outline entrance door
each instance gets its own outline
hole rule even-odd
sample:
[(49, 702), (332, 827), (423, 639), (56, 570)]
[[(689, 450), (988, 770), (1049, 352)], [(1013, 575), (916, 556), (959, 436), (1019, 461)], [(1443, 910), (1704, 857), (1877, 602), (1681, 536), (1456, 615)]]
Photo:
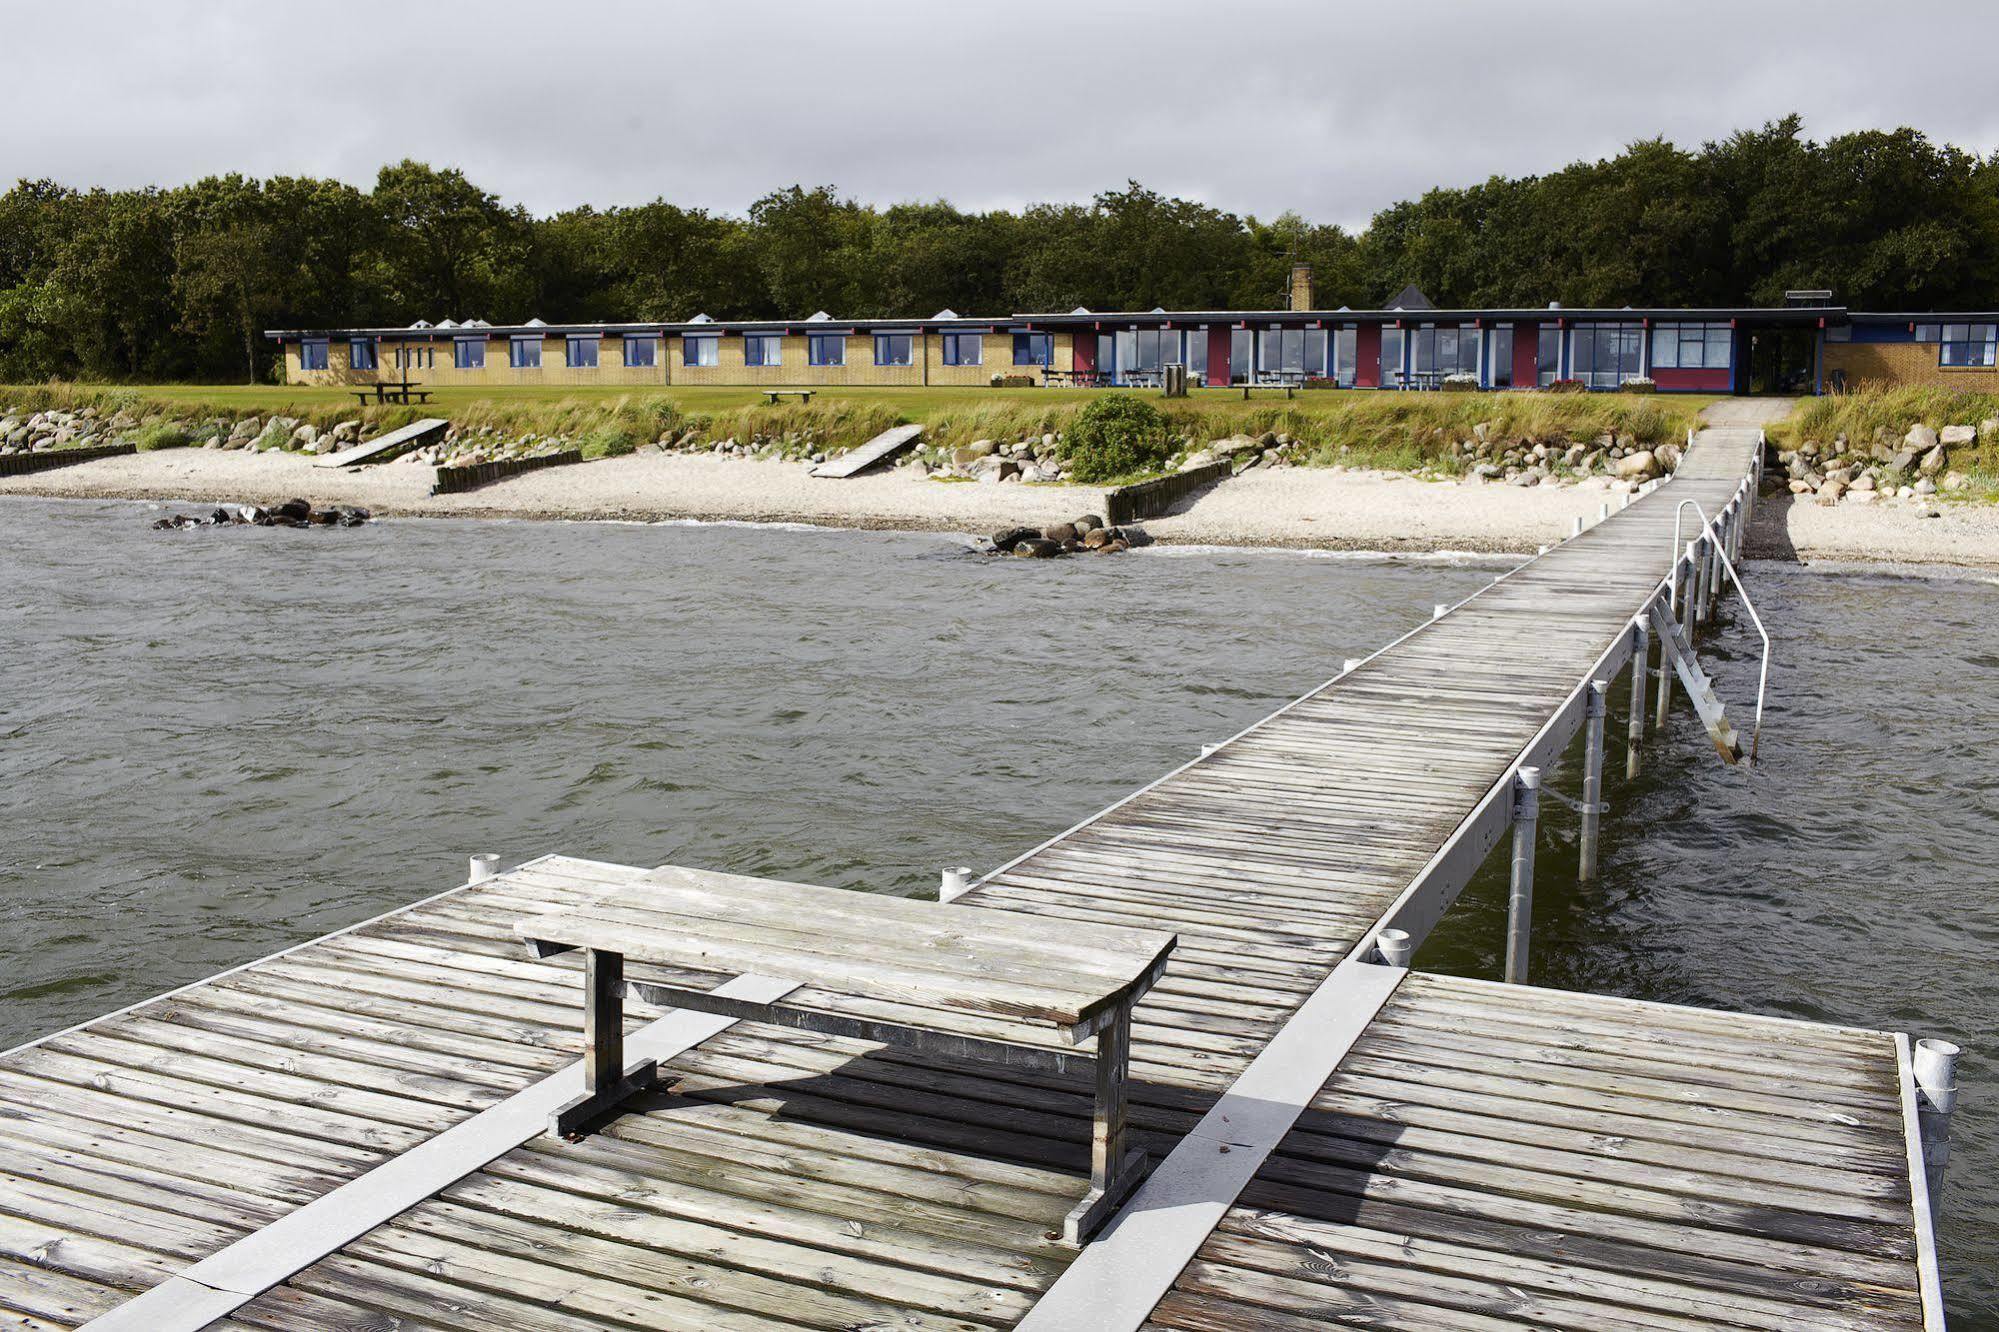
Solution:
[(1750, 330), (1746, 336), (1748, 344), (1746, 381), (1740, 383), (1740, 391), (1751, 394), (1795, 395), (1812, 393), (1816, 385), (1817, 333), (1811, 328), (1763, 328)]

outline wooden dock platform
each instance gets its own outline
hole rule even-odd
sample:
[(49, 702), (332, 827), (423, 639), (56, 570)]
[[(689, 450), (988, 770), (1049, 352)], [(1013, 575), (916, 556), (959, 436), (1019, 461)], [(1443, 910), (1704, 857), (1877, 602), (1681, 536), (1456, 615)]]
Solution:
[[(1380, 930), (1427, 931), (1509, 826), (1516, 769), (1552, 762), (1583, 725), (1590, 680), (1614, 678), (1633, 659), (1635, 621), (1666, 586), (1679, 502), (1739, 512), (1757, 446), (1755, 431), (1707, 431), (1672, 481), (1176, 772), (985, 878), (963, 900), (1032, 917), (1174, 931), (1179, 946), (1131, 1026), (1132, 1130), (1161, 1162), (1109, 1235), (1077, 1252), (1059, 1229), (1086, 1187), (1092, 1100), (1088, 1074), (943, 1057), (852, 1038), (719, 1018), (664, 1049), (660, 1086), (594, 1136), (569, 1144), (521, 1127), (521, 1099), (580, 1086), (580, 979), (573, 955), (529, 961), (515, 922), (617, 891), (645, 869), (551, 856), (0, 1056), (0, 1309), (19, 1327), (436, 1328), (1113, 1327), (1941, 1327), (1906, 1042), (1880, 1033), (1424, 975), (1376, 959)], [(909, 1017), (894, 1003), (803, 988), (791, 1002), (878, 1021)], [(635, 965), (633, 978), (712, 989), (726, 974)], [(981, 1018), (923, 1010), (924, 1020), (982, 1037)], [(672, 1020), (634, 1004), (635, 1040)]]

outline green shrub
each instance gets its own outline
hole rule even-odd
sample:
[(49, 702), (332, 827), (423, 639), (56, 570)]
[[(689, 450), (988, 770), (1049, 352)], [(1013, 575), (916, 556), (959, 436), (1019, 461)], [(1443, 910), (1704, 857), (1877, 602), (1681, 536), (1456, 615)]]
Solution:
[(617, 420), (588, 430), (581, 438), (580, 447), (585, 458), (617, 457), (632, 454), (645, 441), (631, 425)]
[(147, 424), (126, 436), (140, 452), (155, 450), (186, 447), (195, 441), (193, 431), (180, 423), (160, 421)]
[(1066, 435), (1065, 452), (1076, 480), (1101, 483), (1160, 468), (1174, 449), (1165, 418), (1149, 401), (1129, 394), (1113, 394), (1094, 400), (1077, 413)]

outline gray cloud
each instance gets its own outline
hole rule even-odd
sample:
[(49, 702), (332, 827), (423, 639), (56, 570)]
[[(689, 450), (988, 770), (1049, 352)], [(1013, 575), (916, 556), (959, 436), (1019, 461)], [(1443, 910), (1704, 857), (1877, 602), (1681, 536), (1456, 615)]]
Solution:
[(365, 186), (381, 163), (406, 156), (463, 167), (475, 181), (538, 212), (666, 198), (732, 212), (784, 183), (830, 183), (871, 202), (943, 197), (970, 208), (1083, 198), (1128, 179), (1264, 217), (1287, 209), (1356, 226), (1377, 208), (1430, 187), (1546, 170), (1659, 134), (1688, 145), (1799, 110), (1813, 135), (1908, 124), (1981, 153), (1999, 141), (1999, 109), (1982, 96), (1999, 8), (1917, 3), (1446, 4), (1106, 3), (689, 3), (245, 4), (160, 0), (141, 5), (10, 6), (4, 20), (10, 78), (0, 85), (0, 173), (87, 185), (172, 184), (223, 171), (333, 175)]

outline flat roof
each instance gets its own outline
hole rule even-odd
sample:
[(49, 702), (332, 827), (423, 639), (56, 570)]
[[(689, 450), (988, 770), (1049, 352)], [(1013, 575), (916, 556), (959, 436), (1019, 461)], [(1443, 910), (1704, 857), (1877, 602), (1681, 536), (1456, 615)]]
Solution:
[(431, 341), (468, 336), (506, 337), (524, 335), (617, 334), (650, 333), (659, 335), (773, 333), (797, 335), (814, 332), (862, 334), (877, 332), (984, 331), (1132, 328), (1207, 325), (1305, 327), (1347, 323), (1389, 324), (1398, 323), (1435, 324), (1486, 322), (1726, 321), (1805, 326), (1859, 322), (1999, 322), (1999, 311), (1861, 312), (1830, 306), (1626, 307), (1507, 307), (1443, 309), (1189, 310), (1027, 312), (1001, 316), (935, 318), (779, 319), (463, 326), (444, 328), (379, 327), (264, 330), (264, 337), (274, 340), (326, 337), (368, 337)]

